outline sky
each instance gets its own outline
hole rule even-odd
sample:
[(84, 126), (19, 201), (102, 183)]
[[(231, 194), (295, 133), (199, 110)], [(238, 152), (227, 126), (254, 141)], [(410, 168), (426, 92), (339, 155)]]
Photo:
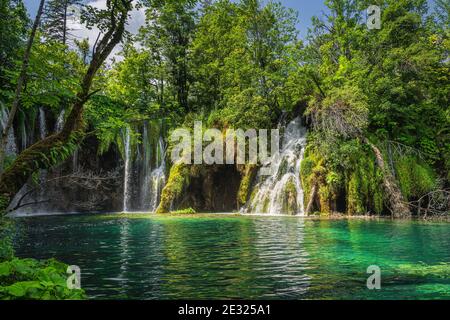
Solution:
[[(311, 25), (311, 18), (314, 16), (321, 16), (322, 12), (326, 12), (327, 8), (324, 4), (324, 0), (279, 0), (285, 7), (292, 8), (298, 12), (299, 16), (299, 21), (297, 28), (301, 39), (305, 39), (307, 35), (308, 29)], [(75, 22), (72, 22), (71, 29), (73, 29), (72, 33), (78, 38), (89, 38), (90, 45), (93, 45), (97, 37), (98, 33), (97, 29), (88, 30), (81, 25)], [(127, 30), (135, 34), (145, 22), (145, 16), (143, 10), (137, 11), (136, 10), (132, 12)], [(40, 0), (23, 0), (28, 9), (32, 19), (34, 19)], [(106, 0), (87, 0), (93, 7), (105, 8), (106, 4)], [(432, 8), (434, 0), (428, 0)], [(121, 48), (116, 48), (113, 57), (120, 49)]]
[[(293, 8), (299, 12), (299, 18), (300, 22), (297, 27), (299, 29), (300, 35), (303, 39), (306, 36), (308, 27), (310, 27), (310, 22), (312, 17), (316, 15), (320, 15), (322, 11), (324, 11), (326, 7), (323, 3), (323, 0), (281, 0), (280, 2), (285, 6), (289, 8)], [(138, 29), (140, 25), (144, 22), (144, 15), (135, 11), (131, 19), (129, 27), (130, 31), (134, 31)], [(39, 0), (23, 0), (29, 11), (31, 17), (34, 18), (39, 4)], [(91, 4), (97, 7), (104, 7), (106, 0), (92, 0)], [(82, 32), (80, 29), (81, 36), (92, 36), (94, 32)]]

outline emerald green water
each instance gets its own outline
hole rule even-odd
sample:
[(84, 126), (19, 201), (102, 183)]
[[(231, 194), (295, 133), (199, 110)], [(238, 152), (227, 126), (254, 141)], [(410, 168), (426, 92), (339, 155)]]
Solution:
[[(292, 217), (240, 217), (219, 215), (192, 217), (162, 217), (140, 216), (127, 217), (85, 216), (43, 217), (18, 220), (20, 231), (16, 240), (17, 255), (23, 257), (56, 258), (72, 265), (80, 265), (82, 286), (92, 299), (112, 299), (116, 298), (135, 299), (450, 299), (450, 223), (435, 223), (350, 220), (308, 220)], [(382, 289), (373, 291), (366, 288), (367, 275), (365, 270), (371, 265), (379, 265), (382, 273)]]

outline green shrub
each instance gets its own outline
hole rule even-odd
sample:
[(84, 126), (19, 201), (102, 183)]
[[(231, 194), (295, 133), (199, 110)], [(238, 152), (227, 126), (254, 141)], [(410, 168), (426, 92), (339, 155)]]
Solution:
[(12, 223), (9, 219), (3, 218), (0, 217), (0, 262), (13, 259), (14, 251), (13, 249), (11, 236), (12, 234)]
[(428, 165), (414, 157), (410, 156), (404, 156), (397, 161), (395, 166), (400, 188), (404, 196), (408, 199), (418, 198), (429, 192), (433, 191), (437, 186), (437, 179), (435, 174), (429, 165)]
[(86, 298), (83, 290), (72, 290), (67, 287), (67, 280), (68, 276), (66, 272), (68, 266), (53, 259), (46, 261), (39, 261), (32, 259), (22, 259), (14, 258), (14, 259), (0, 263), (0, 300), (78, 300)]

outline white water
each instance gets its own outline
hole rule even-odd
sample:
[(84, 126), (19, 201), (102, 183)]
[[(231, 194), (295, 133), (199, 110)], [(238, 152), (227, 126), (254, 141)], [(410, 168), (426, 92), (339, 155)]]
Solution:
[[(165, 147), (163, 137), (162, 139), (161, 135), (156, 146), (152, 144), (151, 140), (148, 134), (148, 123), (145, 123), (143, 129), (143, 136), (142, 147), (143, 151), (142, 160), (142, 182), (140, 186), (140, 210), (147, 212), (155, 212), (159, 204), (161, 193), (166, 181), (165, 172), (166, 167), (165, 158)], [(155, 160), (156, 162), (154, 168), (152, 165), (152, 152), (155, 151)]]
[(63, 109), (60, 113), (57, 119), (55, 129), (56, 132), (59, 133), (63, 130), (65, 118), (65, 110)]
[(263, 167), (272, 166), (273, 174), (270, 176), (261, 176), (261, 170), (258, 174), (258, 182), (253, 191), (251, 199), (244, 210), (246, 213), (304, 215), (304, 193), (300, 178), (300, 168), (304, 155), (306, 143), (306, 128), (301, 125), (301, 118), (296, 118), (286, 126), (281, 147), (281, 151), (273, 155)]
[[(17, 153), (17, 147), (16, 145), (14, 131), (12, 127), (8, 132), (7, 142), (6, 151), (6, 155), (16, 155)], [(6, 108), (2, 108), (1, 110), (0, 117), (0, 124), (1, 128), (0, 132), (3, 132), (4, 129), (7, 125), (8, 120), (9, 116), (9, 112)]]
[(41, 140), (45, 139), (46, 135), (47, 137), (46, 119), (45, 112), (43, 108), (41, 106), (39, 109), (39, 128), (40, 136)]
[(149, 191), (150, 187), (151, 167), (151, 151), (149, 138), (148, 133), (148, 123), (145, 121), (143, 129), (143, 153), (142, 157), (143, 165), (143, 170), (142, 172), (143, 180), (140, 187), (140, 192), (141, 208), (145, 210), (145, 208), (149, 207), (150, 200), (149, 198), (150, 194)]
[(150, 203), (150, 207), (147, 209), (151, 212), (155, 212), (159, 204), (161, 193), (166, 181), (165, 174), (166, 165), (165, 160), (165, 155), (164, 142), (162, 137), (160, 137), (159, 142), (157, 148), (157, 168), (151, 172), (150, 179), (151, 186)]
[(25, 123), (24, 123), (22, 127), (21, 133), (22, 139), (21, 137), (22, 143), (22, 150), (25, 150), (28, 146), (28, 136)]
[(130, 138), (131, 140), (130, 134), (130, 130), (127, 126), (126, 130), (124, 142), (124, 146), (125, 150), (124, 154), (125, 158), (124, 177), (124, 181), (123, 204), (123, 211), (128, 213), (129, 209), (129, 204), (131, 195), (130, 188), (130, 184), (131, 168), (130, 163), (131, 159), (131, 151)]

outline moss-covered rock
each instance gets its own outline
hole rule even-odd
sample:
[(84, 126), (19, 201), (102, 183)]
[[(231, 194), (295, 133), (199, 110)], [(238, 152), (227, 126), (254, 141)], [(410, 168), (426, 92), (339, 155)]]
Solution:
[(305, 194), (305, 204), (309, 204), (313, 185), (317, 190), (316, 197), (313, 208), (311, 208), (312, 212), (316, 210), (327, 214), (340, 211), (350, 215), (381, 214), (384, 207), (384, 203), (382, 181), (383, 174), (375, 163), (375, 158), (371, 151), (356, 141), (347, 144), (343, 144), (335, 157), (342, 157), (342, 159), (332, 158), (329, 153), (323, 154), (324, 151), (311, 145), (306, 150), (301, 170), (301, 178)]
[(162, 192), (161, 201), (155, 213), (163, 214), (161, 213), (168, 213), (170, 212), (175, 201), (181, 197), (185, 188), (189, 182), (190, 169), (186, 164), (182, 163), (177, 163), (172, 166), (169, 176), (168, 181)]
[(244, 169), (242, 175), (242, 177), (238, 193), (238, 202), (239, 206), (244, 206), (248, 201), (251, 195), (251, 187), (254, 179), (257, 173), (257, 167), (254, 165), (247, 165)]
[(282, 202), (283, 206), (282, 211), (290, 215), (296, 215), (299, 209), (297, 205), (297, 190), (295, 182), (291, 178), (286, 184), (283, 191), (283, 197)]

